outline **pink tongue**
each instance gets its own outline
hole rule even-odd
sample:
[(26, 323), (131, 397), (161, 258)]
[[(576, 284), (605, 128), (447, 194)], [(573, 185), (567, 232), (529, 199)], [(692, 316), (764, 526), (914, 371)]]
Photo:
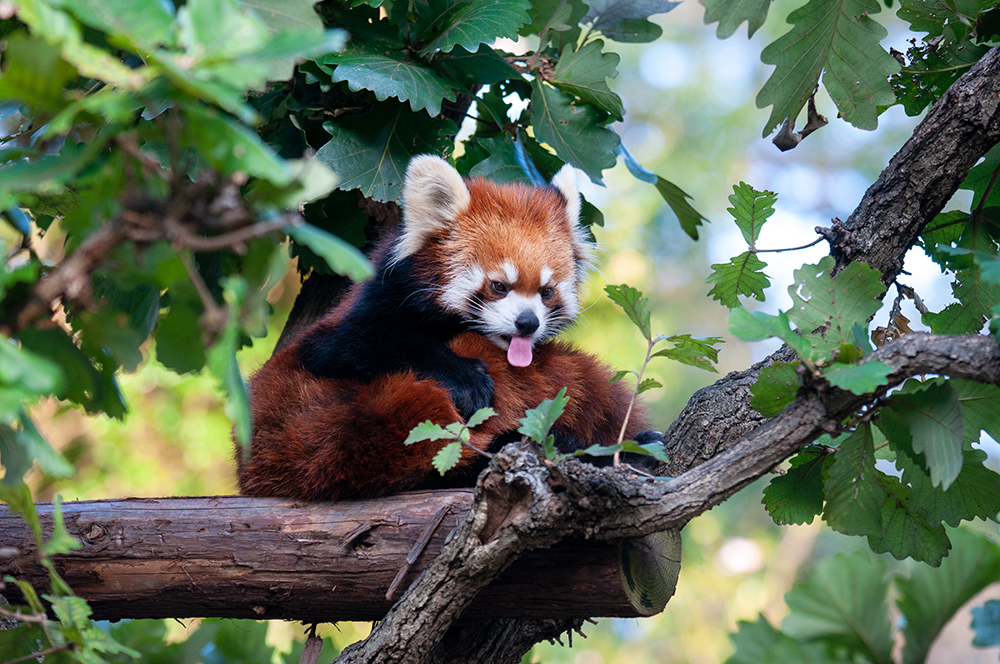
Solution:
[(525, 367), (529, 366), (532, 360), (532, 346), (530, 337), (518, 336), (514, 336), (511, 340), (508, 351), (507, 357), (510, 364), (517, 367)]

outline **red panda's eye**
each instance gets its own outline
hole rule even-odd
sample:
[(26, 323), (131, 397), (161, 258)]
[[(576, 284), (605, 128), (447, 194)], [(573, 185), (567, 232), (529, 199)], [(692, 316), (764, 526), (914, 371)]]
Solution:
[(543, 299), (547, 299), (551, 297), (553, 293), (553, 289), (547, 286), (540, 288), (539, 293)]
[(506, 294), (508, 289), (504, 283), (497, 281), (493, 281), (492, 286), (494, 291), (499, 294)]

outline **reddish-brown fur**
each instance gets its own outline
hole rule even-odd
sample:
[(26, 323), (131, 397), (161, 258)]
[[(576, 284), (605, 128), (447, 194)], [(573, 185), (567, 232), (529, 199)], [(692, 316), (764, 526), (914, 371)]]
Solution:
[[(255, 425), (250, 463), (245, 465), (237, 449), (241, 493), (252, 495), (295, 497), (314, 500), (377, 496), (438, 484), (440, 478), (430, 462), (443, 444), (440, 440), (402, 445), (410, 429), (427, 419), (442, 425), (461, 420), (446, 391), (432, 381), (417, 379), (410, 373), (387, 376), (365, 386), (355, 381), (320, 379), (299, 368), (295, 344), (275, 355), (250, 381)], [(525, 411), (554, 396), (565, 386), (570, 400), (556, 426), (580, 440), (605, 445), (615, 443), (631, 396), (622, 383), (609, 383), (611, 371), (593, 357), (557, 340), (540, 345), (529, 368), (510, 367), (503, 351), (482, 336), (469, 331), (454, 339), (451, 347), (460, 355), (484, 359), (495, 381), (495, 416), (473, 431), (472, 444), (486, 450), (495, 435), (516, 429)], [(649, 428), (641, 411), (633, 414), (625, 436), (632, 437)], [(463, 468), (476, 463), (476, 453), (466, 449), (454, 474), (461, 484)], [(474, 478), (463, 475), (470, 485)]]

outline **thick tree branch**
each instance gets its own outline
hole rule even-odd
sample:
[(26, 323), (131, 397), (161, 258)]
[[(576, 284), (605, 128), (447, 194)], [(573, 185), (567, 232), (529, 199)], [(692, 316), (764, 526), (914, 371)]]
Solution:
[(732, 495), (825, 432), (835, 433), (843, 420), (869, 405), (889, 388), (911, 376), (930, 373), (1000, 384), (1000, 345), (993, 338), (981, 336), (955, 337), (913, 333), (884, 346), (867, 359), (885, 362), (890, 368), (890, 383), (877, 394), (857, 395), (834, 388), (803, 390), (794, 404), (741, 439), (729, 450), (665, 483), (628, 475), (624, 469), (602, 469), (571, 461), (556, 467), (538, 458), (530, 445), (510, 445), (499, 454), (479, 480), (472, 512), (450, 537), (440, 555), (366, 641), (350, 646), (342, 655), (339, 662), (427, 662), (432, 649), (471, 602), (472, 598), (523, 551), (547, 547), (568, 536), (604, 539), (642, 536), (676, 528)]

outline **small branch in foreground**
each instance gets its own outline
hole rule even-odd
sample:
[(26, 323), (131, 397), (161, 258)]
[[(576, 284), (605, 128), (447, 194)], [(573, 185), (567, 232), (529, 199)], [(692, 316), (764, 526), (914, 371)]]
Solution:
[(71, 642), (52, 647), (4, 662), (3, 664), (17, 664), (24, 662), (35, 660), (42, 661), (45, 656), (66, 650), (72, 650), (75, 645)]

